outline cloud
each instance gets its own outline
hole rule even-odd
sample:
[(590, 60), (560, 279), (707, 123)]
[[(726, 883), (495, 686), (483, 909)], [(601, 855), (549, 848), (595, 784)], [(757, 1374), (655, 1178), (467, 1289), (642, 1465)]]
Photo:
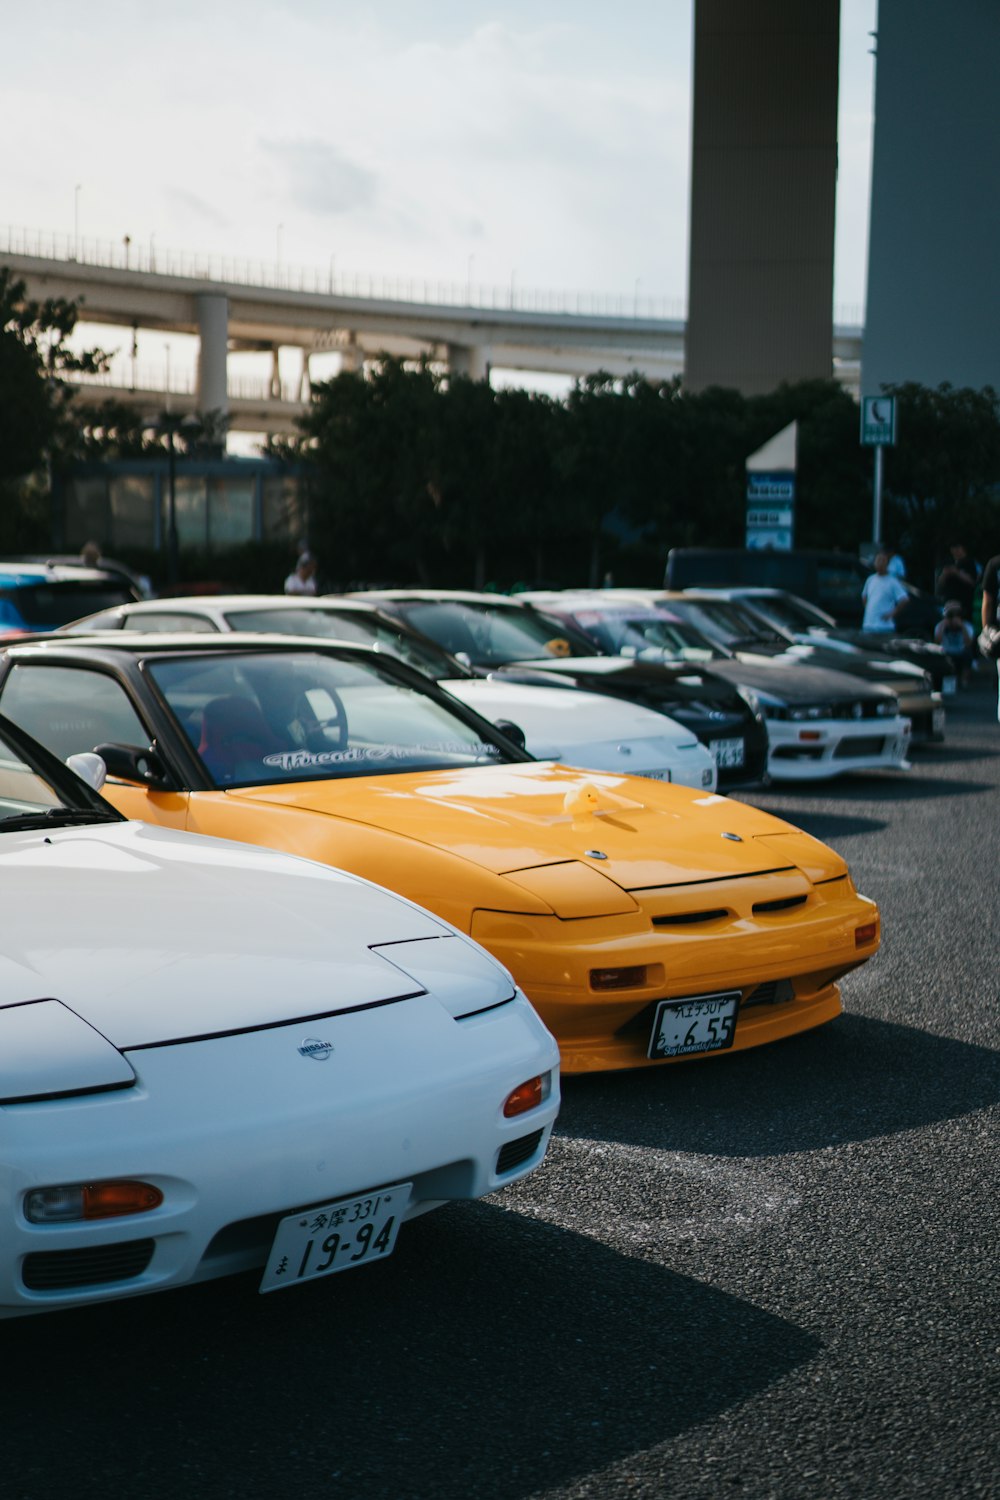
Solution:
[(272, 160), (283, 177), (286, 191), (291, 202), (304, 212), (320, 215), (342, 215), (371, 205), (376, 198), (377, 178), (373, 172), (343, 155), (336, 147), (320, 140), (281, 142), (260, 142), (260, 149)]

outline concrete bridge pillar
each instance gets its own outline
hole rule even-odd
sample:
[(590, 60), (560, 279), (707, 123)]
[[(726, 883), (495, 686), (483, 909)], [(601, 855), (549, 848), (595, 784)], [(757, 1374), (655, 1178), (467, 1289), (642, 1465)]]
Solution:
[(198, 294), (196, 300), (200, 341), (197, 370), (197, 401), (201, 412), (221, 412), (224, 419), (228, 419), (227, 367), (228, 342), (228, 299), (224, 294)]
[(447, 347), (448, 364), (452, 374), (466, 377), (478, 381), (488, 381), (490, 373), (490, 350), (487, 345), (479, 344), (469, 346), (450, 344)]

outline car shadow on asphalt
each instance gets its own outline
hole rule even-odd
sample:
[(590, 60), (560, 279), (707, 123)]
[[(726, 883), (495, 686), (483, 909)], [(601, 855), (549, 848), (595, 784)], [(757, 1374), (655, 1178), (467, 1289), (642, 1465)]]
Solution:
[(559, 1134), (683, 1152), (740, 1157), (775, 1156), (814, 1150), (906, 1131), (989, 1107), (1000, 1101), (1000, 1052), (857, 1014), (845, 1014), (825, 1027), (766, 1047), (654, 1069), (564, 1078)]
[(4, 1425), (5, 1494), (52, 1500), (101, 1494), (235, 1496), (358, 1494), (369, 1500), (514, 1500), (573, 1480), (684, 1433), (780, 1380), (823, 1347), (813, 1335), (740, 1299), (652, 1263), (617, 1253), (595, 1239), (501, 1207), (501, 1200), (451, 1206), (405, 1227), (391, 1261), (262, 1298), (254, 1275), (166, 1294), (6, 1325), (5, 1370), (19, 1418)]

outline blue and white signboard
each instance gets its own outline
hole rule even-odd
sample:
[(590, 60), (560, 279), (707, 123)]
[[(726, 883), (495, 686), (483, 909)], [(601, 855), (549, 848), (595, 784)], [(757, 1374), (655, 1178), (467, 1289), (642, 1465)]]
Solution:
[(796, 494), (796, 450), (797, 426), (793, 422), (746, 460), (746, 547), (751, 550), (789, 551), (794, 546), (794, 513)]

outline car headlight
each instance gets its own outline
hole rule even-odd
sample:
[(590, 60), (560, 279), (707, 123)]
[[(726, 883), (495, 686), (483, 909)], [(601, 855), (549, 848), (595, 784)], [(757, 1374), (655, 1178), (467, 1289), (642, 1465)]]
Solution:
[(0, 1008), (0, 1105), (133, 1087), (137, 1078), (128, 1061), (103, 1035), (58, 1000), (46, 999)]
[(895, 716), (898, 712), (898, 702), (892, 699), (888, 699), (879, 701), (876, 706), (876, 715), (880, 717), (890, 717)]
[(508, 971), (475, 943), (458, 934), (441, 936), (408, 940), (373, 946), (372, 950), (414, 980), (418, 985), (436, 998), (456, 1020), (508, 1003), (514, 999), (517, 989)]
[(789, 708), (787, 714), (789, 720), (798, 721), (817, 720), (832, 717), (832, 711), (829, 705), (817, 704), (809, 705), (796, 705)]

